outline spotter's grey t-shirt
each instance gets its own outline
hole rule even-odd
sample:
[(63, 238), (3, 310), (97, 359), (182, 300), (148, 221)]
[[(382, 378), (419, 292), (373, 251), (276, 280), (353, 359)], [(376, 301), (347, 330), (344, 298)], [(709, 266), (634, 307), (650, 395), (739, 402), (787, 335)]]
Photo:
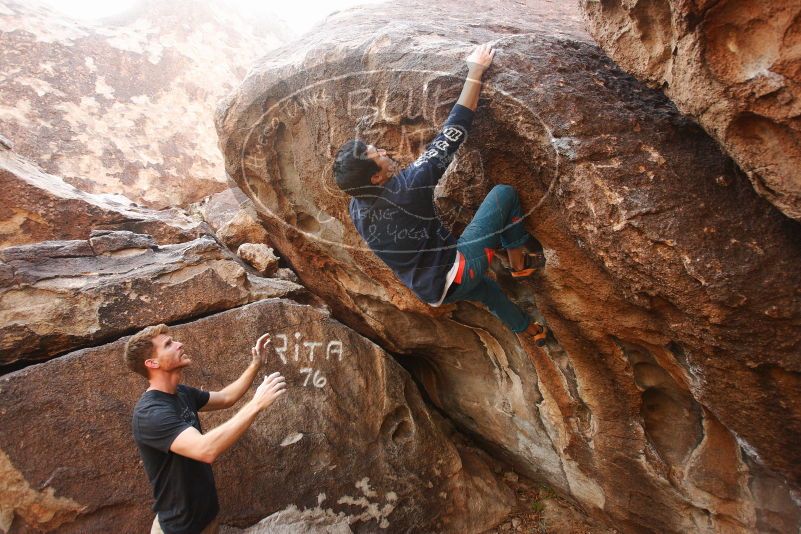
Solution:
[(198, 534), (216, 517), (219, 510), (217, 494), (211, 465), (170, 452), (170, 446), (178, 435), (191, 426), (202, 432), (198, 412), (208, 401), (210, 393), (180, 384), (175, 395), (155, 390), (148, 390), (141, 396), (134, 409), (132, 421), (133, 433), (148, 477), (151, 483), (155, 500), (153, 511), (157, 513), (160, 525), (165, 534)]

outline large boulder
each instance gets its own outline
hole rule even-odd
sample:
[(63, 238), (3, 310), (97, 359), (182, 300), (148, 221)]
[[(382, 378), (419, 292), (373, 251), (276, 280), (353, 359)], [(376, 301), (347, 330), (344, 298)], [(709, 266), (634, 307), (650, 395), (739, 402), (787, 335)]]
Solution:
[(111, 340), (125, 333), (153, 324), (190, 319), (264, 298), (283, 296), (302, 291), (302, 287), (289, 281), (275, 280), (263, 285), (257, 277), (250, 278), (243, 267), (212, 238), (204, 237), (185, 243), (159, 246), (150, 236), (123, 231), (95, 231), (88, 240), (51, 241), (0, 250), (0, 365), (41, 360), (90, 344)]
[[(265, 330), (273, 333), (273, 358), (264, 373), (280, 370), (288, 379), (288, 393), (258, 419), (239, 441), (214, 464), (223, 524), (246, 527), (273, 513), (289, 509), (325, 516), (358, 532), (480, 532), (501, 522), (515, 496), (495, 476), (478, 451), (455, 448), (437, 416), (428, 410), (410, 376), (379, 347), (315, 308), (272, 298), (174, 327), (171, 332), (193, 354), (193, 365), (184, 373), (184, 383), (215, 391), (237, 378), (247, 365), (252, 344)], [(56, 531), (60, 533), (113, 532), (143, 532), (151, 522), (151, 491), (132, 438), (130, 423), (132, 409), (147, 382), (127, 369), (121, 360), (125, 337), (110, 344), (80, 351), (0, 377), (0, 529), (7, 532)], [(233, 416), (237, 408), (200, 415), (206, 431)]]
[[(801, 285), (799, 227), (754, 192), (747, 179), (704, 131), (680, 114), (667, 99), (619, 70), (582, 30), (577, 5), (532, 0), (525, 5), (488, 2), (416, 2), (350, 10), (332, 16), (305, 38), (258, 61), (238, 90), (221, 102), (215, 118), (228, 173), (259, 208), (277, 252), (293, 265), (304, 285), (322, 297), (340, 320), (404, 357), (432, 400), (461, 427), (528, 476), (547, 480), (555, 489), (627, 532), (785, 532), (799, 529), (801, 512), (790, 491), (801, 491), (801, 382), (798, 289)], [(492, 41), (498, 50), (470, 136), (442, 183), (440, 205), (454, 221), (467, 220), (491, 184), (515, 185), (527, 213), (526, 226), (544, 248), (547, 265), (534, 280), (513, 285), (504, 273), (497, 278), (520, 304), (550, 325), (554, 335), (544, 350), (527, 350), (484, 309), (467, 303), (434, 309), (419, 302), (367, 248), (348, 221), (347, 200), (331, 180), (332, 155), (344, 141), (356, 135), (385, 148), (404, 164), (414, 160), (423, 144), (434, 135), (458, 95), (465, 73), (463, 59), (475, 43)]]
[(160, 243), (173, 243), (191, 240), (211, 231), (208, 226), (175, 208), (158, 211), (140, 207), (121, 195), (86, 193), (66, 183), (59, 177), (46, 173), (39, 167), (0, 144), (0, 212), (0, 248), (22, 245), (51, 240), (87, 239), (92, 230), (122, 230), (150, 235)]
[(790, 217), (801, 221), (801, 5), (795, 0), (775, 0), (768, 2), (746, 2), (739, 0), (692, 2), (672, 0), (583, 0), (582, 4), (591, 34), (616, 63), (639, 79), (664, 90), (681, 111), (695, 118), (725, 149), (747, 174), (756, 190)]
[(158, 208), (187, 204), (227, 187), (212, 125), (213, 104), (241, 80), (253, 59), (287, 39), (287, 28), (267, 13), (243, 13), (222, 2), (143, 0), (123, 14), (97, 22), (72, 20), (36, 2), (0, 1), (0, 62), (4, 66), (0, 88), (0, 132), (14, 144), (16, 151), (86, 192), (122, 193), (137, 202)]

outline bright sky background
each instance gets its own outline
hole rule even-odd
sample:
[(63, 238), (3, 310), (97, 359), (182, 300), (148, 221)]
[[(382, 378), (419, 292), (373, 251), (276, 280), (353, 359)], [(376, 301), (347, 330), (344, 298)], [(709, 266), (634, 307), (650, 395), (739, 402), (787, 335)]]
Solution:
[[(282, 0), (269, 2), (262, 0), (229, 0), (231, 4), (246, 6), (257, 9), (264, 9), (272, 11), (285, 20), (290, 27), (298, 34), (303, 33), (330, 13), (355, 5), (364, 4), (374, 4), (385, 0)], [(88, 20), (105, 18), (127, 10), (136, 4), (138, 0), (42, 0), (42, 2), (66, 14), (76, 18)]]

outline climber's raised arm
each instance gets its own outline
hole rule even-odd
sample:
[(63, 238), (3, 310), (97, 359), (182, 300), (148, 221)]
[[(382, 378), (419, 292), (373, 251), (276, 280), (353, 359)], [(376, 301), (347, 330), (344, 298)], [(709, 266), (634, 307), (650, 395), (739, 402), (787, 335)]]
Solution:
[(452, 160), (454, 154), (465, 140), (473, 118), (474, 112), (477, 106), (481, 87), (481, 79), (484, 73), (491, 63), (496, 51), (487, 44), (477, 46), (466, 59), (469, 68), (460, 97), (454, 106), (438, 134), (432, 141), (428, 143), (425, 150), (411, 166), (418, 171), (410, 182), (413, 187), (431, 187), (435, 186)]
[(472, 111), (476, 110), (480, 94), (483, 75), (492, 62), (496, 51), (488, 44), (483, 44), (476, 47), (466, 59), (468, 66), (468, 73), (461, 93), (456, 103), (466, 107)]

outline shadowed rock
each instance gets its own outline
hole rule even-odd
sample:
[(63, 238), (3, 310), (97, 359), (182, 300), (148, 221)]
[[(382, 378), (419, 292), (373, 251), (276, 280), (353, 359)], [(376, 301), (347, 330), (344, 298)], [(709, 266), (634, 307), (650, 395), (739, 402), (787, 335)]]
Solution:
[[(194, 363), (184, 373), (184, 383), (215, 391), (238, 377), (250, 360), (250, 347), (263, 332), (272, 332), (274, 356), (264, 373), (280, 370), (287, 378), (288, 390), (213, 466), (220, 499), (222, 524), (246, 527), (275, 512), (291, 508), (336, 517), (357, 532), (480, 532), (497, 524), (508, 512), (515, 495), (493, 475), (479, 453), (459, 450), (448, 439), (436, 415), (429, 412), (409, 375), (377, 346), (316, 309), (273, 298), (174, 327), (171, 335), (183, 342)], [(0, 526), (13, 532), (54, 531), (61, 533), (110, 532), (141, 532), (152, 523), (151, 491), (132, 438), (131, 415), (134, 404), (147, 385), (143, 378), (129, 371), (121, 361), (125, 338), (110, 344), (86, 349), (0, 377), (0, 469), (4, 483), (0, 496)], [(238, 406), (227, 411), (200, 414), (203, 427), (207, 431), (231, 417)]]
[(582, 4), (591, 33), (605, 51), (625, 70), (655, 87), (661, 87), (683, 112), (695, 118), (724, 148), (748, 175), (755, 189), (788, 216), (801, 221), (801, 51), (801, 6), (794, 0), (763, 2), (728, 0), (712, 2), (684, 2), (657, 0), (631, 2), (583, 0)]
[[(542, 478), (592, 512), (605, 515), (621, 530), (672, 532), (780, 532), (798, 530), (801, 513), (789, 490), (801, 488), (801, 368), (797, 359), (801, 340), (799, 299), (801, 248), (798, 226), (755, 193), (747, 179), (700, 128), (680, 114), (666, 98), (617, 69), (581, 30), (576, 6), (533, 1), (529, 5), (473, 2), (412, 3), (375, 9), (356, 9), (334, 15), (307, 37), (260, 60), (237, 91), (221, 102), (215, 118), (228, 173), (260, 209), (277, 252), (291, 263), (305, 285), (323, 298), (339, 319), (404, 356), (434, 402), (455, 421), (528, 476)], [(484, 310), (469, 304), (432, 309), (417, 300), (365, 246), (348, 219), (347, 200), (331, 178), (332, 155), (344, 141), (357, 135), (386, 149), (403, 164), (409, 164), (438, 129), (457, 97), (465, 72), (463, 59), (475, 43), (488, 41), (498, 49), (471, 133), (439, 190), (439, 206), (447, 220), (464, 223), (492, 184), (508, 183), (520, 191), (529, 230), (543, 247), (547, 265), (533, 281), (514, 284), (502, 273), (497, 277), (519, 303), (548, 322), (555, 336), (543, 351), (524, 352), (515, 338)]]

